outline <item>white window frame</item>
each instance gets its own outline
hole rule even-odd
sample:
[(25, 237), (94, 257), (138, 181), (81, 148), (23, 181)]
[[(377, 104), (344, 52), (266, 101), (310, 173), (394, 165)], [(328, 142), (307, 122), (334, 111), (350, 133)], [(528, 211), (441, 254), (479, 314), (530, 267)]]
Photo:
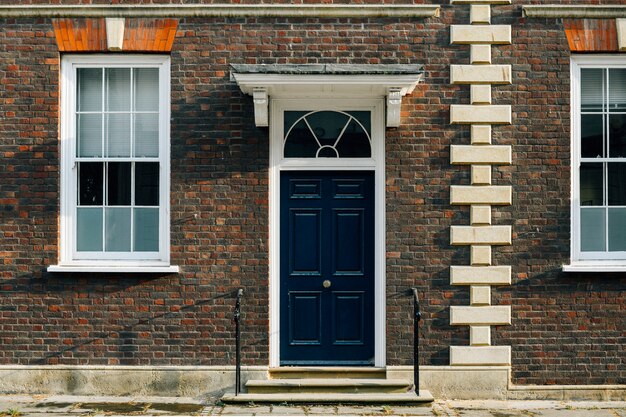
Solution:
[[(581, 147), (581, 131), (580, 127), (581, 117), (580, 108), (581, 98), (580, 94), (581, 68), (626, 68), (626, 56), (610, 55), (572, 55), (570, 63), (571, 81), (571, 184), (571, 264), (562, 266), (565, 272), (617, 272), (626, 271), (626, 252), (582, 252), (580, 246), (580, 194), (579, 189), (580, 185)], [(604, 158), (597, 162), (605, 162)]]
[[(169, 207), (170, 173), (170, 57), (161, 55), (69, 55), (63, 56), (61, 63), (60, 135), (60, 207), (59, 264), (47, 267), (49, 272), (146, 272), (169, 273), (178, 272), (178, 266), (170, 266), (170, 211)], [(76, 153), (76, 120), (77, 68), (100, 68), (123, 67), (150, 67), (159, 69), (159, 158), (150, 158), (149, 162), (159, 161), (160, 165), (159, 186), (159, 252), (141, 252), (108, 254), (96, 252), (86, 260), (83, 252), (79, 257), (75, 250), (77, 195), (77, 177), (78, 169)]]

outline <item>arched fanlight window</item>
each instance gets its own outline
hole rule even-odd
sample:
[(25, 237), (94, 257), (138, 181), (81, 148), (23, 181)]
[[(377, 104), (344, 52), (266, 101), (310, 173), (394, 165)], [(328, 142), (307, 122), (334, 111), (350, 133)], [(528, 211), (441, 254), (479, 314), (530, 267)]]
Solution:
[(284, 116), (284, 128), (283, 157), (288, 158), (370, 158), (372, 154), (371, 149), (371, 112), (367, 111), (285, 111)]

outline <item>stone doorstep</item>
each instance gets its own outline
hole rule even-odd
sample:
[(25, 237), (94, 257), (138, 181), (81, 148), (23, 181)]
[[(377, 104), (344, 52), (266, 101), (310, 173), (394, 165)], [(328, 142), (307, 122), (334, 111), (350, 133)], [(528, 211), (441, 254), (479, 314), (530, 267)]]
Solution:
[(370, 393), (376, 394), (393, 393), (406, 393), (412, 385), (407, 379), (366, 379), (362, 378), (358, 379), (344, 378), (308, 378), (304, 379), (283, 379), (261, 380), (250, 380), (245, 384), (249, 394), (272, 393)]
[(265, 394), (253, 394), (247, 393), (236, 396), (232, 393), (227, 393), (220, 399), (225, 403), (315, 403), (338, 404), (387, 404), (410, 403), (429, 403), (435, 400), (430, 392), (425, 390), (420, 390), (420, 395), (418, 396), (411, 392), (388, 394), (374, 394), (368, 393), (362, 394), (324, 393), (287, 393)]
[(277, 368), (269, 368), (270, 379), (297, 379), (308, 378), (306, 379), (319, 378), (327, 379), (334, 378), (345, 378), (358, 379), (362, 378), (371, 379), (386, 379), (386, 368), (358, 367), (281, 367)]

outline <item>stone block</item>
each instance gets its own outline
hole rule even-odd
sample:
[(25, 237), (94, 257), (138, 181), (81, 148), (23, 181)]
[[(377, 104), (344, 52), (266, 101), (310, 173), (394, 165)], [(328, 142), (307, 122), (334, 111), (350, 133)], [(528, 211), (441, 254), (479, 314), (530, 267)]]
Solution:
[(491, 326), (470, 326), (470, 346), (487, 346), (491, 345)]
[(475, 204), (470, 206), (470, 221), (472, 225), (487, 224), (491, 224), (491, 205), (477, 205)]
[(497, 245), (511, 245), (511, 226), (451, 226), (451, 245), (472, 245), (476, 244)]
[(472, 184), (481, 185), (491, 185), (491, 173), (492, 167), (489, 165), (472, 165), (471, 170), (471, 180)]
[(512, 163), (512, 151), (511, 146), (505, 145), (488, 145), (484, 146), (466, 145), (451, 145), (450, 151), (451, 164), (489, 164), (508, 165)]
[(472, 4), (470, 8), (470, 22), (473, 24), (489, 24), (491, 19), (491, 9), (489, 5)]
[(471, 125), (471, 144), (491, 144), (491, 125)]
[(479, 286), (470, 286), (470, 301), (471, 305), (491, 305), (491, 287), (487, 285), (481, 285)]
[(470, 45), (470, 64), (491, 64), (492, 60), (491, 59), (491, 45), (475, 44)]
[(451, 204), (456, 205), (477, 204), (490, 205), (510, 205), (512, 200), (512, 190), (511, 186), (463, 186), (453, 185), (451, 188)]
[(512, 76), (510, 65), (451, 65), (451, 84), (511, 84)]
[(471, 265), (475, 266), (482, 265), (491, 265), (491, 246), (487, 245), (472, 245), (470, 249), (470, 253)]
[(511, 25), (451, 25), (451, 44), (511, 44)]
[(616, 19), (617, 32), (618, 40), (618, 46), (620, 51), (626, 51), (626, 19), (624, 18), (619, 18), (621, 19)]
[(450, 285), (511, 285), (511, 266), (450, 266)]
[(450, 346), (450, 365), (511, 365), (511, 350), (510, 346)]
[(450, 325), (505, 325), (511, 323), (511, 306), (450, 306)]
[(473, 84), (470, 88), (470, 98), (471, 104), (491, 104), (492, 100), (491, 91), (491, 85)]
[(509, 105), (450, 105), (451, 124), (470, 124), (474, 123), (489, 124), (511, 124), (512, 119), (511, 106)]

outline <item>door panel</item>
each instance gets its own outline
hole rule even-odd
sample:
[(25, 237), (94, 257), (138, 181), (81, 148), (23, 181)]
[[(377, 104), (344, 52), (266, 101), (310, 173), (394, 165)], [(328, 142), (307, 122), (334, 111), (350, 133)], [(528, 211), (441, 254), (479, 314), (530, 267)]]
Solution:
[(290, 295), (290, 343), (296, 345), (296, 344), (317, 345), (321, 345), (321, 292), (313, 293), (292, 292)]
[[(289, 213), (289, 226), (290, 266), (289, 270), (291, 275), (321, 275), (321, 261), (320, 257), (321, 245), (321, 210), (317, 209), (292, 209)], [(307, 235), (306, 239), (299, 238)]]
[(333, 264), (332, 273), (334, 276), (339, 275), (364, 275), (364, 253), (366, 249), (366, 243), (364, 240), (365, 214), (363, 209), (336, 209), (332, 211), (333, 217), (332, 239), (333, 247)]
[(281, 344), (280, 349), (281, 365), (372, 365), (374, 359), (374, 172), (324, 172), (282, 172), (281, 177), (280, 243), (281, 251)]
[(334, 325), (333, 344), (342, 344), (363, 345), (364, 343), (364, 306), (364, 292), (342, 293), (333, 293)]

